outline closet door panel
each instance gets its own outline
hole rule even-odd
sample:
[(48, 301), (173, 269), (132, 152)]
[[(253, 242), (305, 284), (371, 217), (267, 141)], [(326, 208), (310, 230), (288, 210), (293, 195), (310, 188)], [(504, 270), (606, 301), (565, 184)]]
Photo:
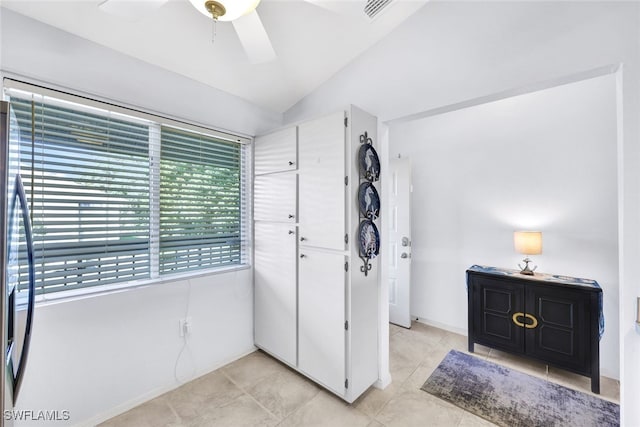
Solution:
[(255, 288), (254, 340), (257, 345), (295, 367), (296, 364), (296, 349), (297, 329), (296, 325), (297, 311), (296, 260), (296, 241), (295, 226), (284, 224), (255, 222), (255, 242), (254, 263), (255, 269), (254, 284)]
[(299, 369), (328, 388), (340, 394), (345, 393), (346, 366), (345, 327), (346, 314), (345, 299), (345, 284), (344, 255), (305, 248), (300, 248), (299, 269), (300, 284), (299, 289)]
[(295, 173), (286, 172), (288, 173), (280, 173), (256, 176), (254, 182), (254, 219), (260, 221), (269, 221), (295, 223), (297, 220), (297, 205), (296, 201), (297, 187), (297, 177)]
[(299, 208), (300, 239), (302, 245), (340, 250), (344, 250), (346, 246), (344, 237), (346, 230), (345, 203), (346, 192), (345, 177), (345, 138), (344, 111), (326, 117), (301, 124), (299, 128)]
[(275, 172), (291, 170), (295, 170), (297, 167), (296, 145), (297, 141), (296, 132), (296, 127), (291, 127), (266, 135), (256, 137), (254, 141), (254, 173), (257, 175)]

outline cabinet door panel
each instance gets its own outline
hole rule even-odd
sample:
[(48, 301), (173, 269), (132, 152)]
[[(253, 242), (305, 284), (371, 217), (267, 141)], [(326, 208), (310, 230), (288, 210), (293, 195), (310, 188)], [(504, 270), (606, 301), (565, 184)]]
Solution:
[(346, 188), (345, 183), (345, 136), (344, 113), (343, 112), (305, 123), (299, 126), (299, 215), (300, 236), (305, 245), (341, 250), (345, 249), (344, 237), (346, 228), (345, 207)]
[(258, 220), (284, 222), (295, 223), (297, 214), (297, 178), (295, 173), (287, 172), (289, 173), (281, 173), (256, 176), (254, 182), (254, 219)]
[(297, 147), (296, 127), (291, 127), (266, 135), (256, 137), (254, 141), (254, 171), (256, 175), (280, 171), (295, 170), (297, 166)]
[[(522, 286), (504, 281), (492, 279), (488, 280), (481, 277), (472, 277), (470, 283), (470, 292), (473, 292), (474, 304), (473, 302), (474, 311), (473, 334), (478, 342), (504, 349), (519, 352), (524, 352), (524, 333), (523, 328), (516, 325), (513, 320), (514, 314), (524, 312), (523, 293)], [(517, 321), (524, 321), (524, 316), (519, 316)]]
[(271, 353), (294, 366), (296, 365), (296, 338), (297, 334), (296, 325), (297, 306), (296, 265), (296, 240), (295, 227), (287, 224), (261, 223), (255, 223), (255, 250), (254, 254), (255, 276), (255, 292), (254, 339), (256, 344)]
[(590, 325), (588, 313), (586, 309), (589, 303), (588, 294), (563, 289), (539, 286), (534, 288), (527, 288), (526, 296), (527, 312), (536, 318), (537, 324), (535, 328), (526, 329), (526, 343), (527, 353), (538, 358), (542, 358), (554, 364), (581, 370), (587, 370), (588, 337), (590, 336)]
[(344, 386), (346, 376), (345, 359), (345, 283), (344, 256), (339, 254), (316, 251), (306, 248), (300, 248), (299, 277), (299, 369), (327, 387), (342, 395), (345, 391)]

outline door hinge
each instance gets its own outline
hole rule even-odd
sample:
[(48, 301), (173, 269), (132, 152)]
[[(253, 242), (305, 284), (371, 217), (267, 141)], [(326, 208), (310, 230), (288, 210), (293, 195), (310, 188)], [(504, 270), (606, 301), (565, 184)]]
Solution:
[(345, 239), (344, 237), (345, 243), (346, 244), (348, 244), (348, 234), (349, 233), (345, 234)]
[(348, 389), (348, 379), (345, 379), (345, 389)]
[(348, 321), (345, 321), (345, 330), (348, 330)]
[(344, 181), (346, 187), (348, 184), (348, 176), (345, 176)]
[(348, 127), (348, 119), (346, 116), (344, 119), (344, 126), (347, 127)]
[(345, 263), (344, 267), (346, 272), (348, 271), (349, 265), (348, 267), (348, 262), (345, 262)]

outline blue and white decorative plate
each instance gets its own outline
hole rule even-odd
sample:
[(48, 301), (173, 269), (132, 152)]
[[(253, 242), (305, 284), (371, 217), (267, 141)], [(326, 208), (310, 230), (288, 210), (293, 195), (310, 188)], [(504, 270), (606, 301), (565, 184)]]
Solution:
[(359, 237), (359, 248), (361, 256), (370, 259), (375, 258), (379, 253), (380, 239), (378, 230), (374, 223), (370, 219), (365, 219), (360, 223), (358, 235)]
[(367, 143), (360, 146), (359, 153), (359, 168), (360, 176), (371, 182), (378, 181), (380, 176), (380, 162), (376, 151), (373, 146)]
[(371, 182), (364, 182), (359, 186), (358, 193), (359, 208), (361, 215), (371, 220), (375, 220), (379, 217), (380, 207), (380, 199), (377, 190)]

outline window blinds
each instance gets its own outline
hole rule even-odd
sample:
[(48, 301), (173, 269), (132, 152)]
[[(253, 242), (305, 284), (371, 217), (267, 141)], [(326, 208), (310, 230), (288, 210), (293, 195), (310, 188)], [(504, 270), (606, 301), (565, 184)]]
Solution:
[[(147, 125), (121, 119), (117, 114), (97, 110), (83, 111), (68, 107), (63, 103), (14, 98), (10, 101), (19, 127), (20, 170), (30, 199), (34, 235), (37, 293), (107, 284), (149, 277), (149, 162), (148, 147), (149, 129)], [(20, 275), (26, 279), (26, 265)]]
[[(5, 94), (9, 95), (18, 126), (11, 143), (19, 148), (21, 173), (29, 201), (33, 220), (36, 255), (36, 287), (39, 294), (50, 292), (154, 278), (160, 275), (248, 264), (249, 202), (250, 145), (247, 138), (219, 131), (214, 131), (137, 111), (131, 111), (131, 117), (123, 108), (5, 79)], [(21, 286), (27, 285), (27, 268), (20, 270)]]
[(160, 274), (230, 265), (241, 264), (245, 245), (243, 233), (243, 212), (245, 185), (243, 159), (245, 148), (241, 145), (202, 134), (163, 125), (161, 129), (160, 172), (160, 203), (159, 270)]

